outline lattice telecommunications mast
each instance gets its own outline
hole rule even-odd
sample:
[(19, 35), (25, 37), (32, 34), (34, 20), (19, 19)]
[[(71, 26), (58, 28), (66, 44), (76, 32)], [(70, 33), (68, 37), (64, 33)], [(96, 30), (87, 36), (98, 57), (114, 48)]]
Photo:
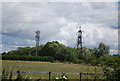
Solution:
[(35, 35), (36, 43), (36, 56), (38, 56), (38, 49), (40, 36), (40, 31), (38, 30), (34, 32), (37, 34)]
[(77, 39), (77, 48), (81, 54), (82, 50), (82, 33), (81, 26), (80, 26), (78, 31), (77, 34), (78, 32)]

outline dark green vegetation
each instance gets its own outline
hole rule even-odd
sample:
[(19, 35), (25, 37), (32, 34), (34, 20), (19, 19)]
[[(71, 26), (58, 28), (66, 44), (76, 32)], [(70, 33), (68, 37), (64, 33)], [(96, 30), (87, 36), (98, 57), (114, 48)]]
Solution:
[[(110, 55), (109, 52), (109, 46), (105, 45), (104, 43), (100, 43), (98, 47), (94, 48), (95, 49), (83, 47), (82, 49), (82, 53), (78, 53), (80, 52), (75, 48), (68, 47), (64, 46), (66, 45), (60, 44), (56, 41), (52, 41), (54, 42), (49, 42), (44, 45), (40, 45), (38, 48), (38, 56), (35, 56), (35, 54), (36, 48), (34, 47), (18, 47), (18, 49), (17, 50), (13, 50), (6, 53), (2, 53), (2, 59), (5, 60), (14, 60), (31, 61), (40, 61), (53, 62), (51, 63), (56, 62), (66, 62), (80, 64), (87, 64), (97, 66), (111, 67), (113, 69), (104, 68), (104, 75), (108, 81), (109, 78), (110, 79), (114, 80), (115, 79), (119, 80), (120, 71), (119, 66), (120, 68), (120, 55)], [(63, 71), (65, 71), (64, 69)]]
[(79, 64), (84, 63), (84, 64), (99, 65), (104, 65), (112, 67), (118, 67), (118, 66), (120, 63), (120, 55), (110, 55), (109, 52), (109, 47), (103, 43), (100, 43), (98, 47), (93, 49), (92, 48), (88, 48), (84, 47), (82, 49), (82, 53), (78, 53), (80, 52), (75, 48), (67, 47), (65, 45), (61, 44), (58, 43), (60, 42), (54, 41), (53, 42), (49, 42), (44, 45), (40, 45), (38, 48), (38, 55), (40, 56), (35, 56), (36, 47), (19, 47), (17, 48), (19, 49), (10, 51), (7, 53), (2, 53), (2, 59), (5, 60), (21, 60), (25, 61), (23, 60), (34, 61), (42, 61), (57, 62), (55, 61), (64, 62), (70, 62)]
[(118, 68), (113, 68), (115, 69), (111, 70), (107, 68), (105, 68), (103, 69), (105, 78), (107, 81), (119, 81), (120, 79), (120, 67), (116, 67)]

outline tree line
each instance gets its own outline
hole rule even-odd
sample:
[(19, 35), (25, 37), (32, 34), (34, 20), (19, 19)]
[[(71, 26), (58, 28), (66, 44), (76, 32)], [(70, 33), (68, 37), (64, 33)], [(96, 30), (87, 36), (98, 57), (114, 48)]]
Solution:
[(19, 47), (15, 50), (12, 50), (6, 53), (7, 52), (3, 52), (2, 55), (2, 59), (5, 60), (22, 60), (39, 61), (47, 61), (54, 62), (58, 61), (63, 62), (70, 62), (79, 64), (82, 63), (94, 65), (105, 65), (113, 67), (115, 67), (115, 66), (120, 64), (120, 55), (110, 55), (109, 52), (109, 46), (108, 46), (101, 42), (98, 47), (94, 48), (89, 48), (83, 47), (82, 49), (82, 53), (81, 53), (75, 48), (68, 47), (62, 44), (61, 44), (57, 41), (51, 41), (53, 42), (48, 42), (45, 44), (38, 46), (38, 56), (35, 56), (36, 47)]

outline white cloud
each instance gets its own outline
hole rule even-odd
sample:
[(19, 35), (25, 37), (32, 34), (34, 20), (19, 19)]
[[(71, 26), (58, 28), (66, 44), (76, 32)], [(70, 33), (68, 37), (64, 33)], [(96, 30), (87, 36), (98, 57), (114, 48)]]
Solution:
[(37, 42), (35, 40), (31, 40), (27, 39), (26, 42), (29, 44), (35, 44)]
[[(23, 43), (22, 45), (33, 45), (34, 47), (35, 41), (34, 42), (35, 36), (35, 32), (36, 30), (40, 30), (41, 31), (40, 36), (40, 44), (42, 44), (52, 40), (57, 40), (64, 44), (68, 46), (73, 46), (73, 48), (76, 44), (76, 35), (77, 31), (76, 27), (80, 25), (82, 25), (83, 33), (83, 45), (87, 47), (95, 47), (97, 46), (99, 42), (103, 42), (108, 45), (113, 49), (117, 49), (118, 41), (117, 42), (118, 36), (118, 29), (114, 29), (115, 26), (116, 28), (118, 23), (117, 18), (117, 3), (111, 3), (113, 2), (108, 3), (92, 2), (93, 3), (88, 2), (84, 2), (80, 3), (81, 2), (74, 3), (64, 2), (60, 3), (54, 2), (49, 3), (47, 2), (38, 2), (30, 3), (32, 2), (24, 3), (13, 3), (5, 2), (7, 3), (3, 3), (3, 34), (9, 36), (9, 38), (13, 42), (9, 41), (3, 43), (8, 44), (15, 44), (15, 42), (21, 45), (21, 42)], [(3, 40), (8, 40), (8, 38), (5, 38), (5, 36), (3, 36)]]
[(82, 41), (84, 41), (84, 45), (89, 46), (96, 46), (98, 43), (103, 42), (108, 45), (113, 49), (113, 48), (117, 48), (118, 46), (118, 30), (117, 29), (113, 29), (108, 27), (101, 24), (83, 24), (82, 28), (84, 32), (83, 33), (84, 40)]

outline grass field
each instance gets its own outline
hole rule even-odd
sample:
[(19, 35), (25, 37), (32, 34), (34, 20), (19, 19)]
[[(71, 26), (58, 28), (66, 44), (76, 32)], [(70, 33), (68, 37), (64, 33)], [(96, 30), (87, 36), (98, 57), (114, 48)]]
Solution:
[[(2, 63), (2, 68), (8, 70), (13, 71), (13, 70), (15, 71), (19, 69), (22, 71), (29, 72), (55, 72), (70, 73), (76, 73), (85, 72), (94, 73), (95, 71), (95, 66), (80, 64), (76, 64), (62, 63), (56, 63), (44, 62), (28, 61), (13, 61), (3, 60)], [(26, 74), (29, 76), (34, 79), (38, 78), (47, 79), (48, 79), (48, 74)], [(80, 77), (76, 75), (68, 75), (68, 78), (71, 79), (77, 79)], [(97, 69), (97, 73), (102, 73), (102, 67), (96, 67)], [(83, 76), (83, 78), (86, 78), (86, 76)], [(54, 76), (58, 76), (60, 75), (56, 75)], [(91, 75), (90, 77), (92, 77)]]

